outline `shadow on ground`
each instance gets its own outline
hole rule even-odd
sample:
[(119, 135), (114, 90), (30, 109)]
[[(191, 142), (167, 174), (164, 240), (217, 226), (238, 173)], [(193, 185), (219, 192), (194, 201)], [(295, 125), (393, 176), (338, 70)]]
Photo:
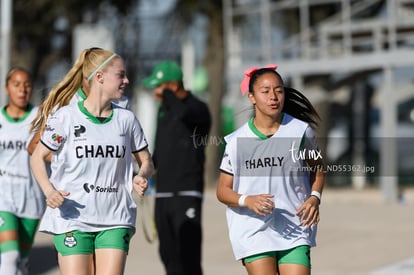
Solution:
[(43, 274), (57, 267), (58, 265), (57, 256), (55, 248), (51, 246), (36, 246), (32, 248), (30, 257), (29, 262), (30, 270), (30, 274), (34, 275)]

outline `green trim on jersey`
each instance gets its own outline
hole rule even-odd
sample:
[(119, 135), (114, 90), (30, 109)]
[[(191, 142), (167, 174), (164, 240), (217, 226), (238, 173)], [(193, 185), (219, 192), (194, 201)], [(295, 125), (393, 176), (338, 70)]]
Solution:
[[(270, 137), (266, 135), (261, 132), (255, 127), (254, 122), (254, 117), (253, 117), (248, 121), (248, 125), (251, 131), (259, 137), (260, 139), (265, 140), (269, 138)], [(282, 113), (281, 121), (283, 121), (284, 115), (284, 113)]]
[(3, 115), (4, 115), (8, 122), (14, 123), (18, 123), (23, 121), (28, 117), (30, 113), (33, 108), (33, 105), (29, 104), (28, 105), (25, 114), (21, 117), (17, 119), (17, 120), (9, 116), (6, 110), (6, 109), (8, 105), (4, 106), (4, 107), (1, 111)]
[(82, 100), (84, 100), (88, 97), (87, 96), (84, 92), (82, 88), (79, 88), (77, 91), (78, 95), (80, 96)]
[(106, 118), (105, 119), (104, 121), (100, 121), (97, 117), (93, 116), (84, 106), (84, 101), (79, 101), (78, 104), (78, 106), (80, 110), (83, 114), (87, 115), (92, 122), (96, 124), (103, 124), (107, 123), (112, 120), (113, 114), (113, 108), (110, 115), (110, 116)]
[[(269, 138), (269, 136), (267, 136), (259, 131), (255, 126), (254, 123), (254, 117), (251, 117), (248, 122), (248, 125), (251, 131), (256, 135), (262, 140), (265, 140)], [(306, 134), (304, 134), (301, 140), (300, 147), (298, 148), (303, 149), (304, 147), (305, 138)], [(283, 122), (284, 114), (284, 113), (282, 113), (282, 120)]]
[(264, 140), (268, 139), (269, 137), (260, 132), (255, 126), (254, 123), (254, 117), (253, 117), (248, 121), (248, 125), (251, 131), (257, 136), (261, 139)]

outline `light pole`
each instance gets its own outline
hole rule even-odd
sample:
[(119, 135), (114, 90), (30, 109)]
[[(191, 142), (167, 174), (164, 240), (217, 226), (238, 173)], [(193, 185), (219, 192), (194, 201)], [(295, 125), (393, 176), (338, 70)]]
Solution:
[[(10, 39), (12, 16), (12, 0), (1, 0), (1, 7), (0, 5), (1, 13), (1, 17), (0, 28), (1, 26), (0, 41), (1, 45), (0, 46), (0, 83), (1, 91), (3, 89), (5, 77), (10, 65)], [(6, 94), (2, 91), (0, 93), (0, 105), (6, 104)]]

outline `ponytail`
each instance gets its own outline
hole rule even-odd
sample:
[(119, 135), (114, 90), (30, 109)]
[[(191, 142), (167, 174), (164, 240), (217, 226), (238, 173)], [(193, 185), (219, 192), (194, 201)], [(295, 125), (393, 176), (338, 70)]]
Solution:
[(282, 111), (296, 118), (306, 122), (310, 124), (312, 128), (318, 128), (318, 122), (320, 121), (320, 117), (316, 110), (308, 99), (300, 92), (292, 88), (288, 87), (284, 87), (285, 95), (285, 101), (283, 106)]
[(115, 53), (99, 48), (91, 48), (83, 50), (68, 73), (65, 76), (63, 80), (53, 87), (46, 99), (40, 106), (37, 114), (31, 125), (30, 130), (31, 132), (42, 131), (45, 129), (48, 116), (62, 107), (68, 105), (79, 88), (89, 85), (87, 78), (106, 60)]

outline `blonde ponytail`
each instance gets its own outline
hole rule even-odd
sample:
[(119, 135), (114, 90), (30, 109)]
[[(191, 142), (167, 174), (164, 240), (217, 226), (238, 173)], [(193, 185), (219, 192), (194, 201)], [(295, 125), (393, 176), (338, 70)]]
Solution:
[[(31, 125), (30, 131), (35, 132), (39, 131), (43, 132), (46, 126), (46, 121), (49, 115), (53, 112), (64, 106), (68, 105), (78, 89), (83, 86), (88, 86), (86, 85), (81, 85), (88, 83), (87, 78), (97, 67), (114, 53), (111, 51), (105, 50), (98, 48), (92, 48), (83, 50), (68, 73), (65, 76), (63, 80), (53, 87), (48, 96), (40, 106), (37, 114)], [(84, 90), (84, 92), (88, 94), (88, 92)]]

